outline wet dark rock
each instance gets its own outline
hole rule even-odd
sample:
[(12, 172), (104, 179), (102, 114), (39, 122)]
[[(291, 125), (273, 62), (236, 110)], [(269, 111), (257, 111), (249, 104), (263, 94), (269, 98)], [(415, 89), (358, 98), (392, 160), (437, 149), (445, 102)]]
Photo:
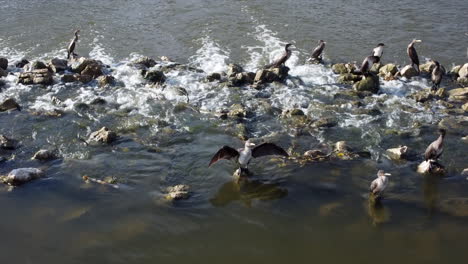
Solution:
[(338, 125), (338, 121), (334, 118), (321, 118), (313, 122), (312, 126), (319, 128), (332, 127)]
[(151, 83), (156, 84), (161, 84), (165, 82), (166, 78), (166, 77), (162, 71), (156, 70), (152, 70), (154, 71), (147, 71), (144, 76), (144, 80), (145, 79)]
[(102, 105), (107, 103), (106, 100), (100, 97), (94, 99), (88, 104), (93, 105)]
[(74, 74), (65, 74), (61, 77), (61, 81), (65, 83), (68, 83), (77, 82), (78, 80)]
[(117, 139), (117, 137), (116, 133), (110, 130), (106, 127), (102, 127), (101, 129), (90, 134), (88, 141), (89, 142), (109, 143), (110, 143)]
[(6, 82), (0, 79), (0, 92), (2, 87), (3, 88), (5, 85), (6, 87)]
[(56, 109), (51, 110), (39, 111), (38, 111), (30, 113), (33, 115), (39, 116), (54, 117), (56, 118), (61, 117), (65, 114), (62, 110)]
[(464, 103), (468, 102), (468, 87), (464, 87), (466, 88), (459, 88), (453, 89), (448, 91), (449, 98), (448, 99), (449, 102)]
[(103, 75), (102, 69), (102, 65), (98, 64), (89, 64), (82, 70), (80, 74), (82, 75), (86, 75), (90, 76), (94, 79), (102, 75)]
[(8, 175), (1, 178), (2, 182), (9, 185), (20, 185), (36, 179), (40, 178), (44, 176), (44, 172), (42, 170), (35, 168), (19, 168), (11, 171)]
[(141, 65), (147, 68), (149, 68), (153, 67), (157, 64), (155, 60), (151, 58), (147, 57), (141, 57), (132, 62), (132, 64), (136, 66)]
[(379, 89), (379, 78), (376, 74), (371, 74), (359, 81), (354, 84), (353, 87), (354, 90), (359, 92), (363, 92), (378, 93)]
[(51, 72), (57, 73), (62, 72), (68, 69), (67, 60), (56, 58), (50, 60), (47, 65)]
[(229, 77), (233, 77), (239, 73), (241, 73), (243, 72), (243, 68), (240, 65), (236, 64), (230, 64), (228, 65), (227, 76)]
[(337, 82), (343, 84), (352, 84), (361, 80), (362, 78), (362, 76), (350, 73), (343, 73), (345, 74), (340, 74), (339, 78), (338, 78)]
[(284, 113), (287, 115), (294, 116), (301, 116), (305, 115), (303, 111), (301, 109), (297, 109), (298, 108), (294, 109), (288, 110)]
[(415, 68), (410, 65), (407, 65), (401, 69), (400, 72), (401, 76), (406, 78), (409, 79), (413, 77), (418, 76), (418, 73)]
[(221, 80), (222, 76), (222, 74), (220, 73), (215, 73), (217, 72), (209, 74), (206, 78), (209, 82), (217, 81)]
[(26, 72), (30, 72), (36, 70), (46, 69), (48, 70), (47, 66), (44, 62), (40, 61), (34, 61), (29, 63), (23, 67)]
[(25, 65), (29, 64), (29, 61), (28, 60), (23, 58), (24, 59), (22, 59), (19, 61), (15, 63), (15, 67), (20, 68), (24, 68)]
[(8, 59), (1, 57), (0, 58), (0, 69), (7, 70), (8, 64)]
[(0, 134), (0, 149), (12, 150), (16, 149), (17, 145), (17, 141), (9, 138), (5, 136)]
[(93, 77), (89, 75), (87, 75), (75, 74), (74, 76), (76, 80), (84, 84), (86, 84), (92, 81), (93, 79)]
[(173, 186), (169, 187), (166, 189), (167, 193), (165, 197), (168, 200), (173, 200), (188, 199), (190, 196), (190, 191), (189, 193), (190, 187), (187, 185), (175, 185), (177, 186)]
[(8, 76), (8, 72), (5, 70), (1, 68), (0, 69), (0, 78), (3, 77), (4, 77)]
[(0, 112), (11, 110), (21, 110), (21, 107), (17, 104), (15, 100), (11, 98), (7, 99), (0, 104)]
[(37, 151), (32, 158), (32, 159), (37, 160), (46, 161), (56, 159), (56, 156), (54, 152), (50, 150), (44, 149), (40, 149), (42, 150)]
[(396, 65), (394, 64), (387, 64), (383, 66), (379, 69), (379, 75), (383, 77), (384, 77), (388, 75), (390, 76), (394, 76), (398, 71), (398, 69)]
[(98, 86), (101, 87), (106, 87), (115, 85), (115, 78), (113, 76), (109, 75), (102, 75), (97, 78)]
[(260, 84), (271, 83), (276, 81), (279, 82), (283, 81), (287, 78), (289, 70), (289, 68), (285, 66), (281, 66), (278, 68), (262, 69), (258, 71), (257, 72), (254, 79), (254, 83), (256, 84)]
[(26, 72), (20, 73), (19, 77), (17, 82), (21, 84), (28, 85), (38, 84), (43, 85), (49, 85), (53, 84), (53, 76), (51, 72), (46, 68), (44, 69), (40, 69), (34, 70), (30, 72)]
[(235, 76), (229, 77), (229, 85), (232, 86), (238, 86), (246, 84), (253, 84), (255, 77), (255, 73), (249, 72), (243, 72), (241, 73), (237, 73)]

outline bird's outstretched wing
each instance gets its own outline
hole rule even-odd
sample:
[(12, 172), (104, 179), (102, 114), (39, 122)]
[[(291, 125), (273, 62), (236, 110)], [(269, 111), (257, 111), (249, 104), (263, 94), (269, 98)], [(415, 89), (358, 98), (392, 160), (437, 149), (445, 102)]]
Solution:
[(210, 162), (209, 165), (210, 166), (216, 162), (221, 159), (230, 159), (239, 155), (239, 152), (233, 148), (232, 148), (228, 146), (223, 146), (213, 157)]
[(256, 158), (259, 157), (269, 155), (279, 155), (287, 157), (289, 156), (287, 152), (282, 148), (272, 143), (263, 143), (263, 144), (256, 146), (252, 151), (252, 157)]

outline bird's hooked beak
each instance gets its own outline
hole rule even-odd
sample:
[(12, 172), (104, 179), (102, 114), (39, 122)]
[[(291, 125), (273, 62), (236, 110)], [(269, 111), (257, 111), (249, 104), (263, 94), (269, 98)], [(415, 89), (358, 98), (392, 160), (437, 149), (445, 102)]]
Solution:
[(419, 43), (423, 42), (421, 41), (423, 40), (419, 40), (415, 39), (414, 42)]
[(391, 174), (389, 173), (385, 173), (382, 175), (387, 176), (391, 176)]

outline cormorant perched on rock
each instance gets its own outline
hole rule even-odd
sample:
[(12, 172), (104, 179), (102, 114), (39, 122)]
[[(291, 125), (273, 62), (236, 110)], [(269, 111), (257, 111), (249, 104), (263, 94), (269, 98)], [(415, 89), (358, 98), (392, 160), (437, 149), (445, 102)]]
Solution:
[(413, 41), (408, 45), (407, 50), (408, 55), (410, 58), (412, 63), (412, 67), (414, 67), (417, 71), (420, 74), (419, 63), (420, 65), (418, 55), (415, 48), (414, 49), (414, 44), (422, 42), (421, 40), (413, 39)]
[(68, 54), (67, 55), (67, 59), (70, 59), (70, 55), (72, 55), (74, 57), (78, 55), (74, 52), (76, 44), (76, 43), (78, 40), (78, 34), (80, 31), (81, 30), (76, 30), (74, 34), (75, 35), (71, 42), (70, 43), (67, 49)]
[(440, 136), (433, 142), (427, 147), (424, 157), (425, 157), (425, 161), (436, 161), (440, 157), (443, 152), (443, 142), (445, 137), (446, 131), (445, 129), (439, 129), (439, 132)]
[(223, 146), (212, 158), (208, 166), (210, 166), (218, 161), (218, 160), (236, 158), (237, 163), (240, 165), (240, 170), (247, 170), (247, 167), (252, 158), (255, 158), (270, 155), (279, 155), (287, 157), (289, 156), (286, 151), (282, 148), (272, 143), (264, 143), (257, 146), (249, 140), (247, 140), (243, 149), (239, 149), (237, 150), (231, 147), (227, 146)]
[(288, 44), (285, 45), (285, 51), (284, 53), (279, 59), (272, 63), (265, 66), (264, 65), (264, 69), (273, 68), (279, 68), (280, 66), (285, 64), (285, 63), (290, 57), (292, 53), (291, 49), (289, 48), (293, 45), (288, 43)]
[(319, 40), (318, 45), (313, 51), (312, 56), (311, 54), (312, 60), (314, 60), (320, 62), (321, 62), (323, 58), (322, 57), (322, 53), (325, 47), (326, 42), (322, 40)]
[(358, 71), (354, 71), (353, 73), (357, 74), (368, 75), (369, 72), (372, 67), (373, 64), (379, 62), (379, 57), (371, 55), (372, 56), (368, 56), (364, 59), (360, 68)]
[(435, 66), (432, 71), (431, 76), (432, 86), (431, 90), (436, 91), (439, 87), (442, 80), (443, 74), (443, 70), (442, 72), (441, 67), (438, 61), (434, 61), (432, 62), (436, 65)]
[(386, 188), (388, 184), (388, 181), (387, 176), (391, 176), (391, 174), (390, 173), (386, 173), (382, 170), (379, 170), (377, 174), (377, 179), (373, 180), (370, 186), (370, 192), (375, 195), (376, 198), (380, 197), (380, 196)]
[(379, 43), (376, 48), (373, 49), (373, 51), (372, 55), (378, 57), (379, 59), (376, 63), (380, 62), (380, 60), (383, 54), (383, 47), (386, 46), (382, 43)]

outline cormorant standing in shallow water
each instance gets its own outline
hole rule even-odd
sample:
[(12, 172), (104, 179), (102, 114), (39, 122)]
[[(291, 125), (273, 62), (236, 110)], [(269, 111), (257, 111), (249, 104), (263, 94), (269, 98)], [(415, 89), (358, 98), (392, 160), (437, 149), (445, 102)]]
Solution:
[(67, 55), (67, 59), (70, 59), (70, 55), (72, 55), (74, 57), (78, 55), (75, 53), (74, 52), (76, 44), (76, 43), (78, 40), (78, 34), (80, 31), (81, 30), (76, 30), (74, 34), (75, 35), (71, 42), (70, 43), (67, 49), (68, 54)]
[(264, 69), (273, 68), (277, 68), (284, 64), (290, 57), (292, 53), (292, 52), (290, 49), (290, 47), (293, 45), (288, 43), (288, 44), (285, 45), (285, 51), (283, 55), (276, 61), (272, 63), (265, 66)]
[(439, 87), (442, 80), (443, 74), (441, 67), (438, 61), (434, 61), (432, 62), (436, 65), (435, 66), (432, 71), (431, 76), (432, 86), (431, 90), (436, 91)]
[(264, 143), (257, 146), (253, 143), (247, 140), (243, 149), (239, 149), (237, 150), (231, 147), (227, 146), (223, 146), (212, 158), (208, 166), (210, 166), (218, 161), (218, 160), (236, 158), (237, 163), (240, 165), (240, 170), (247, 170), (247, 167), (253, 157), (254, 158), (270, 155), (279, 155), (287, 157), (289, 156), (286, 151), (282, 148), (272, 143)]
[(322, 57), (322, 53), (325, 47), (326, 42), (322, 40), (319, 40), (318, 45), (313, 51), (311, 56), (313, 61), (314, 60), (320, 62), (321, 62), (323, 58)]
[(414, 49), (414, 44), (422, 42), (421, 40), (413, 39), (413, 41), (408, 45), (407, 49), (407, 53), (410, 58), (412, 63), (412, 67), (413, 67), (417, 70), (418, 74), (420, 73), (419, 64), (420, 64), (419, 61), (418, 55), (415, 48)]
[(379, 170), (377, 174), (377, 179), (376, 179), (371, 183), (370, 188), (370, 192), (377, 198), (379, 198), (388, 185), (388, 181), (387, 176), (391, 176), (391, 174), (390, 173), (386, 173), (382, 170)]

